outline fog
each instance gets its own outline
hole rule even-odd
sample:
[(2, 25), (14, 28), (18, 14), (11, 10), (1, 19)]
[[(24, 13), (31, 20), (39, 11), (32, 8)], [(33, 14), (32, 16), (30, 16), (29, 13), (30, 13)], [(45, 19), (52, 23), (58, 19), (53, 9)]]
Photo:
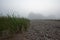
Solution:
[(60, 19), (60, 0), (0, 0), (0, 16), (3, 15), (4, 15), (4, 16), (8, 14), (11, 15), (14, 13), (14, 15), (21, 17), (26, 17), (32, 19), (42, 19), (40, 18), (45, 19), (47, 18), (50, 19), (48, 18), (53, 19)]
[(51, 15), (53, 14), (48, 15), (44, 15), (31, 12), (28, 17), (30, 19), (60, 19), (59, 13), (58, 15)]

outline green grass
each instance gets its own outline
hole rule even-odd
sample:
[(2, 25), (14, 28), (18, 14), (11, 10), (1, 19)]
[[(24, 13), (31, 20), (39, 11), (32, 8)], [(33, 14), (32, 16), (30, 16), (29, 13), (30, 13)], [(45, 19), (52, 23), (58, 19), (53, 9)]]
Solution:
[(7, 16), (9, 17), (0, 17), (0, 35), (4, 34), (2, 32), (6, 30), (6, 33), (8, 29), (9, 35), (10, 33), (13, 34), (17, 32), (27, 31), (28, 28), (30, 23), (30, 20), (25, 18), (19, 18), (12, 16), (14, 17)]

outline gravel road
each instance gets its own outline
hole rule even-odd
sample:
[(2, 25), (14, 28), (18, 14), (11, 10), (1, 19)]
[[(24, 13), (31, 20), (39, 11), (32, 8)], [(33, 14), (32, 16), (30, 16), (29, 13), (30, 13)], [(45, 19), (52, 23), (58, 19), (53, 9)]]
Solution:
[(60, 21), (41, 21), (37, 20), (39, 21), (34, 20), (30, 22), (32, 23), (29, 24), (31, 24), (27, 32), (26, 32), (22, 34), (18, 34), (13, 38), (10, 40), (60, 40)]
[(31, 21), (31, 24), (29, 29), (27, 33), (26, 34), (28, 35), (25, 35), (26, 39), (33, 40), (60, 40), (60, 21), (33, 21), (35, 20)]

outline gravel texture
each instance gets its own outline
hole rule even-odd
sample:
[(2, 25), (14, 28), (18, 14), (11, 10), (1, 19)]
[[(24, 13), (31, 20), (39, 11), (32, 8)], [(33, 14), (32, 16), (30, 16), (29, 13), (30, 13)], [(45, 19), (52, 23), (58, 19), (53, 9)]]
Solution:
[(60, 40), (60, 21), (31, 21), (31, 23), (30, 27), (25, 36), (27, 38), (25, 39), (34, 40)]
[(24, 34), (20, 34), (20, 33), (14, 36), (15, 37), (9, 40), (60, 40), (60, 21), (39, 21), (33, 20), (32, 22), (31, 20), (30, 27), (29, 26), (28, 31), (23, 33)]

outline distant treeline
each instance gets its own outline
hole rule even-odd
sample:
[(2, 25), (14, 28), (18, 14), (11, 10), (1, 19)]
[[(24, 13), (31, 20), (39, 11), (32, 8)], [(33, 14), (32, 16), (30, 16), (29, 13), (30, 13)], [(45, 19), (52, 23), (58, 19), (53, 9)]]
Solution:
[(60, 17), (55, 15), (44, 16), (41, 14), (36, 14), (38, 13), (34, 14), (36, 13), (30, 13), (28, 17), (30, 19), (49, 19), (47, 20), (54, 19), (60, 19)]

